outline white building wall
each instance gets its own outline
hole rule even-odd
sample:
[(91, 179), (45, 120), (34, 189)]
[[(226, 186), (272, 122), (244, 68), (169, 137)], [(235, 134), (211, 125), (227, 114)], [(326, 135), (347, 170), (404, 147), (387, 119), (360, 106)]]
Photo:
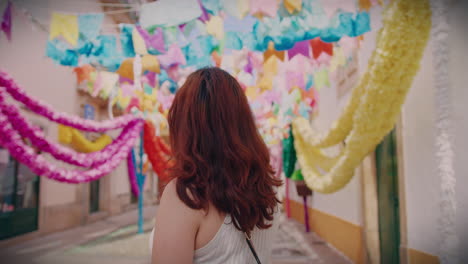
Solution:
[[(430, 41), (423, 58), (420, 69), (405, 102), (402, 113), (403, 165), (406, 205), (408, 247), (414, 249), (434, 255), (439, 255), (439, 242), (438, 223), (440, 215), (439, 203), (440, 199), (440, 181), (436, 170), (435, 143), (435, 120), (434, 75), (432, 49), (432, 41)], [(468, 184), (468, 164), (465, 159), (468, 155), (468, 124), (466, 116), (468, 109), (468, 92), (466, 88), (468, 77), (466, 73), (468, 57), (466, 50), (466, 43), (468, 43), (468, 33), (466, 29), (466, 13), (468, 9), (468, 1), (452, 1), (449, 13), (451, 20), (451, 31), (449, 35), (450, 51), (450, 64), (449, 69), (452, 88), (452, 104), (455, 138), (455, 171), (457, 183), (457, 231), (460, 241), (460, 255), (464, 261), (468, 260), (468, 254), (465, 249), (468, 248), (468, 193), (465, 189)], [(373, 31), (367, 34), (360, 52), (361, 69), (365, 70), (367, 60), (374, 49), (376, 32), (379, 27), (381, 12), (380, 8), (373, 8), (372, 15)]]
[(403, 148), (404, 162), (404, 175), (406, 194), (408, 245), (411, 248), (421, 251), (437, 255), (438, 234), (436, 229), (437, 225), (439, 192), (439, 181), (436, 170), (436, 160), (434, 155), (435, 149), (434, 140), (435, 138), (434, 111), (432, 49), (431, 43), (429, 43), (421, 64), (421, 68), (414, 81), (403, 108), (402, 121)]
[(467, 116), (468, 112), (468, 53), (466, 49), (468, 41), (467, 21), (468, 2), (459, 0), (455, 2), (449, 12), (451, 16), (452, 32), (449, 37), (450, 45), (450, 65), (449, 71), (452, 83), (453, 91), (452, 95), (453, 101), (453, 113), (455, 137), (454, 139), (455, 151), (455, 170), (457, 183), (456, 192), (457, 204), (458, 202), (456, 224), (460, 242), (459, 253), (460, 251), (460, 263), (468, 263), (468, 223), (468, 193), (467, 189), (468, 183), (468, 120)]
[[(440, 199), (440, 181), (436, 169), (435, 145), (434, 86), (434, 72), (432, 60), (432, 41), (430, 41), (421, 63), (421, 67), (415, 79), (402, 110), (403, 162), (403, 176), (405, 185), (408, 247), (414, 249), (434, 255), (439, 255), (439, 243), (438, 222), (440, 215), (439, 203)], [(450, 76), (452, 84), (453, 111), (455, 138), (455, 169), (457, 180), (457, 231), (460, 241), (460, 256), (463, 261), (468, 260), (468, 254), (466, 250), (468, 246), (468, 193), (465, 188), (468, 184), (468, 164), (465, 160), (468, 156), (468, 122), (466, 116), (468, 112), (468, 90), (465, 86), (468, 82), (468, 74), (466, 74), (468, 55), (465, 48), (468, 41), (468, 35), (466, 29), (466, 13), (468, 9), (468, 1), (453, 1), (449, 12), (451, 19), (451, 26), (452, 30), (449, 36), (450, 48)], [(362, 226), (361, 189), (358, 174), (345, 188), (334, 194), (327, 195), (315, 194), (309, 202), (312, 207)], [(325, 88), (320, 91), (319, 114), (313, 125), (320, 130), (326, 130), (339, 114), (347, 98), (337, 100), (335, 88)], [(367, 67), (367, 62), (375, 48), (377, 31), (382, 25), (382, 8), (374, 7), (371, 11), (371, 21), (373, 30), (365, 35), (359, 53), (360, 72), (363, 73)], [(290, 189), (292, 199), (302, 203), (302, 198), (297, 196), (293, 185)]]

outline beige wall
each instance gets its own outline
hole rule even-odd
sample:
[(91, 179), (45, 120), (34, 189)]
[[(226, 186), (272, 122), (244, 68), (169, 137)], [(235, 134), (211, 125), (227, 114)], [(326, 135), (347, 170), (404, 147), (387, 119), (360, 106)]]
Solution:
[[(64, 112), (73, 113), (74, 109), (74, 105), (69, 102), (75, 101), (76, 95), (74, 88), (75, 76), (69, 68), (56, 65), (49, 59), (45, 57), (45, 49), (48, 35), (41, 31), (33, 29), (31, 25), (23, 15), (18, 15), (16, 11), (13, 16), (12, 26), (12, 41), (8, 42), (2, 32), (0, 39), (0, 68), (6, 71), (32, 96), (46, 102), (56, 109)], [(67, 184), (61, 184), (43, 178), (41, 187), (47, 185), (47, 192), (41, 192), (41, 202), (45, 205), (52, 205), (65, 204), (73, 202), (75, 198), (75, 186)], [(47, 130), (50, 139), (56, 139), (56, 128), (50, 125)], [(40, 119), (40, 121), (47, 123), (44, 119)]]
[[(76, 115), (80, 115), (79, 106), (83, 99), (78, 96), (76, 90), (76, 77), (71, 68), (55, 64), (51, 59), (45, 56), (45, 52), (48, 34), (40, 29), (32, 25), (28, 19), (22, 14), (20, 8), (15, 8), (12, 24), (12, 41), (7, 41), (2, 31), (0, 35), (0, 68), (7, 71), (30, 95), (47, 103), (57, 110)], [(39, 222), (40, 228), (44, 228), (43, 232), (48, 232), (66, 228), (86, 222), (87, 207), (88, 201), (87, 185), (79, 185), (63, 184), (42, 177), (40, 191), (40, 218)], [(121, 212), (130, 201), (128, 175), (125, 160), (118, 168), (104, 179), (102, 185), (108, 185), (101, 188), (101, 204), (103, 209), (111, 213)], [(50, 15), (50, 10), (58, 10), (66, 12), (92, 12), (101, 9), (98, 5), (88, 1), (84, 4), (74, 1), (51, 0), (47, 1), (24, 0), (17, 2), (24, 7), (37, 19), (48, 27)], [(29, 114), (27, 118), (46, 126), (48, 138), (57, 142), (57, 126), (42, 118)], [(107, 119), (106, 113), (100, 115), (96, 113), (98, 119)], [(0, 1), (0, 9), (2, 13), (6, 1)], [(55, 225), (59, 220), (64, 225)], [(110, 24), (109, 18), (104, 23)], [(145, 189), (150, 189), (149, 183)], [(111, 133), (114, 137), (117, 132)], [(106, 32), (112, 31), (108, 28)]]

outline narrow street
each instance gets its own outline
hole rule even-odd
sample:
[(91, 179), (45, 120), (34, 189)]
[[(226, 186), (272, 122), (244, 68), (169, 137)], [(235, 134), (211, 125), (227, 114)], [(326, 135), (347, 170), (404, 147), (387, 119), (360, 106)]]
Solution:
[[(35, 239), (0, 250), (0, 255), (3, 263), (15, 263), (60, 264), (64, 263), (71, 264), (79, 263), (94, 264), (122, 264), (126, 263), (139, 264), (150, 264), (150, 253), (148, 247), (148, 240), (153, 224), (153, 217), (157, 207), (146, 207), (145, 212), (144, 234), (137, 234), (137, 211), (132, 211), (84, 226)], [(313, 233), (305, 234), (303, 226), (293, 220), (282, 218), (278, 234), (273, 247), (272, 264), (291, 264), (324, 263), (342, 264), (351, 263)]]

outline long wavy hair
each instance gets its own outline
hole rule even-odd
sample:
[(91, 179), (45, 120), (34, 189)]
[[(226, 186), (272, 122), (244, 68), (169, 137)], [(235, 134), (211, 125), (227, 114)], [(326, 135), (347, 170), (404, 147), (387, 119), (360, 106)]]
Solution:
[(274, 177), (274, 171), (270, 164), (270, 157), (268, 149), (258, 131), (246, 97), (237, 80), (228, 73), (221, 69), (212, 67), (198, 70), (189, 75), (184, 85), (178, 90), (168, 116), (170, 135), (170, 142), (175, 163), (171, 170), (172, 177), (177, 179), (176, 188), (179, 197), (189, 208), (208, 210), (210, 203), (220, 211), (231, 215), (234, 224), (237, 229), (248, 234), (256, 227), (263, 229), (270, 227), (274, 212), (279, 201), (276, 197), (275, 188), (281, 185), (281, 181)]

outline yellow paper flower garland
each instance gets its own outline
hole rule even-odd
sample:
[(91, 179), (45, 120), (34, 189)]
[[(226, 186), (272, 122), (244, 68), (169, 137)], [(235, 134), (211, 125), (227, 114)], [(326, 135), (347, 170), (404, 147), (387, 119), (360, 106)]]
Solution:
[[(392, 129), (413, 79), (419, 68), (419, 63), (428, 40), (431, 26), (431, 12), (428, 0), (395, 0), (390, 3), (385, 12), (383, 28), (379, 32), (377, 38), (377, 46), (369, 62), (368, 68), (358, 86), (354, 89), (351, 100), (336, 124), (330, 131), (328, 135), (319, 140), (314, 140), (315, 136), (311, 129), (308, 121), (303, 118), (297, 118), (293, 123), (293, 130), (297, 155), (307, 185), (318, 192), (331, 193), (343, 188), (350, 180), (354, 174), (355, 169), (367, 154), (371, 152), (387, 133)], [(337, 157), (327, 157), (317, 146), (324, 147), (334, 145), (345, 139), (346, 145)]]
[(75, 129), (67, 126), (59, 125), (58, 128), (58, 138), (60, 143), (64, 144), (68, 144), (74, 149), (79, 152), (86, 153), (95, 152), (101, 150), (112, 142), (112, 138), (104, 133), (97, 139), (93, 142), (87, 139), (82, 133)]

